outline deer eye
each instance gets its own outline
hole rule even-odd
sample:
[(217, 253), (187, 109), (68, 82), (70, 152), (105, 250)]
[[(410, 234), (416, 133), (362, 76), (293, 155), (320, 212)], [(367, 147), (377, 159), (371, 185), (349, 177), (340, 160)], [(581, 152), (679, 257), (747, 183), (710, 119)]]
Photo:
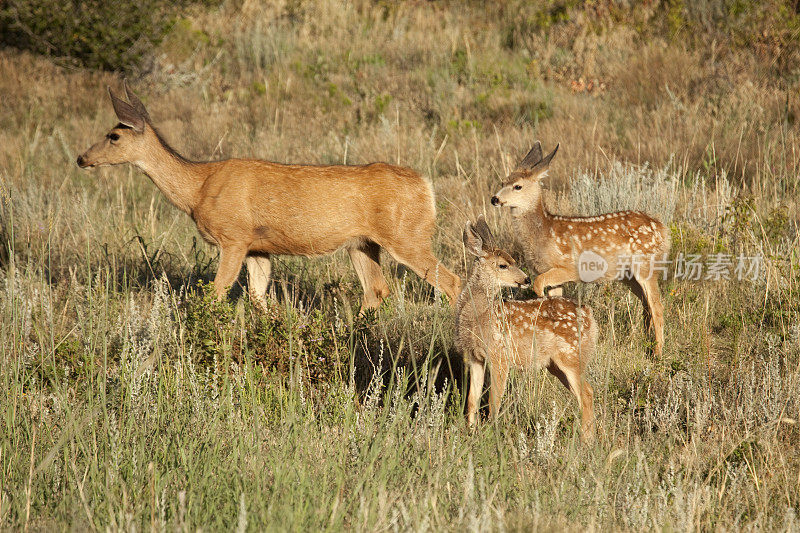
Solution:
[(114, 133), (110, 133), (106, 136), (112, 141), (116, 141), (119, 140), (120, 136), (118, 134)]
[(514, 185), (513, 189), (516, 190), (520, 190), (522, 189), (522, 185), (518, 184)]
[(508, 267), (508, 265), (506, 264), (500, 264), (498, 265), (500, 269), (507, 269)]

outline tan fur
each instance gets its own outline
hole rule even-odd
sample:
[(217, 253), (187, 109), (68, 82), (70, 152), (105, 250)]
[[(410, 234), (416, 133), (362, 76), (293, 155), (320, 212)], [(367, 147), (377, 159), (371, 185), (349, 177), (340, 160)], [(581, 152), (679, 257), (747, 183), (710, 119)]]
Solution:
[(270, 254), (313, 256), (329, 254), (343, 247), (348, 250), (365, 291), (363, 307), (376, 308), (390, 292), (379, 263), (380, 247), (439, 289), (454, 303), (460, 288), (460, 279), (438, 262), (431, 250), (431, 239), (435, 226), (433, 192), (429, 183), (411, 169), (382, 163), (359, 166), (327, 166), (287, 165), (252, 159), (238, 159), (200, 163), (187, 161), (166, 145), (153, 127), (143, 105), (126, 87), (130, 105), (111, 94), (115, 110), (122, 123), (77, 159), (82, 168), (131, 162), (146, 173), (174, 205), (191, 216), (204, 240), (220, 247), (220, 264), (215, 280), (217, 295), (222, 297), (237, 277), (243, 261), (247, 260), (251, 294), (258, 300), (263, 299), (270, 275)]
[(470, 370), (470, 384), (467, 409), (468, 424), (473, 425), (476, 421), (484, 379), (485, 365), (489, 365), (491, 371), (490, 410), (493, 417), (497, 415), (510, 368), (526, 369), (547, 367), (576, 396), (581, 413), (582, 434), (585, 439), (591, 439), (594, 431), (593, 390), (582, 378), (587, 365), (594, 355), (598, 330), (591, 308), (563, 298), (545, 298), (523, 301), (496, 301), (502, 286), (518, 286), (527, 283), (529, 279), (508, 255), (487, 245), (468, 223), (464, 236), (466, 248), (478, 257), (472, 273), (460, 295), (456, 307), (455, 345), (463, 355)]
[(670, 231), (664, 224), (642, 212), (626, 211), (587, 217), (570, 217), (550, 214), (543, 204), (540, 179), (546, 174), (549, 163), (555, 153), (551, 153), (543, 165), (539, 141), (492, 199), (493, 204), (510, 208), (515, 232), (522, 240), (527, 263), (538, 273), (532, 287), (537, 295), (543, 295), (547, 287), (557, 287), (569, 281), (579, 281), (578, 258), (585, 251), (591, 251), (602, 257), (608, 265), (608, 271), (600, 280), (613, 279), (619, 274), (618, 265), (637, 256), (637, 268), (630, 271), (632, 289), (642, 301), (645, 311), (645, 321), (655, 329), (655, 355), (661, 356), (663, 348), (663, 306), (660, 295), (657, 272), (651, 271), (651, 261), (666, 259), (670, 246)]

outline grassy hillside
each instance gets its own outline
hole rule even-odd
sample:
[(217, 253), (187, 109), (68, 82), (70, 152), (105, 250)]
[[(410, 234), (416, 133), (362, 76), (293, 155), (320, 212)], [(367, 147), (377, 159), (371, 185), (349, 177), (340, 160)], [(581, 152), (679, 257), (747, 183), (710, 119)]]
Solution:
[[(124, 73), (90, 69), (53, 51), (46, 56), (7, 46), (0, 54), (0, 528), (165, 530), (392, 529), (800, 529), (800, 257), (798, 250), (800, 159), (800, 18), (792, 1), (620, 2), (377, 2), (239, 0), (177, 4), (166, 30)], [(648, 358), (639, 302), (619, 284), (567, 287), (568, 294), (592, 306), (601, 330), (598, 354), (588, 373), (595, 390), (598, 438), (590, 447), (580, 443), (575, 400), (547, 373), (512, 374), (502, 417), (471, 432), (464, 425), (461, 357), (452, 351), (452, 309), (426, 284), (385, 255), (384, 268), (394, 293), (376, 314), (357, 317), (361, 290), (346, 253), (316, 259), (276, 258), (271, 309), (256, 313), (238, 282), (227, 302), (216, 303), (208, 290), (219, 256), (143, 174), (128, 166), (80, 171), (74, 159), (116, 123), (105, 86), (119, 87), (126, 76), (170, 144), (192, 160), (250, 156), (292, 163), (365, 163), (379, 160), (412, 167), (431, 179), (437, 195), (436, 255), (463, 278), (471, 267), (460, 242), (464, 222), (483, 213), (506, 250), (522, 259), (508, 216), (487, 201), (535, 140), (561, 148), (551, 168), (546, 201), (553, 212), (585, 214), (635, 207), (659, 217), (672, 228), (673, 255), (763, 256), (765, 268), (752, 280), (664, 280), (666, 347), (663, 359)]]

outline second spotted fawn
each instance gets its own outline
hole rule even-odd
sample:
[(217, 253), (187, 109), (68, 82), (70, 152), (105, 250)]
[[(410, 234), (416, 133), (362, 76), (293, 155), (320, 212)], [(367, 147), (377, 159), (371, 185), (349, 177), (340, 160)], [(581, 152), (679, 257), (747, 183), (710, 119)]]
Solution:
[(527, 263), (538, 273), (532, 285), (536, 295), (543, 295), (547, 287), (557, 287), (569, 281), (591, 281), (617, 278), (625, 281), (642, 302), (644, 307), (646, 327), (653, 327), (655, 334), (655, 356), (661, 356), (664, 342), (663, 306), (658, 285), (658, 262), (665, 260), (670, 247), (670, 231), (663, 223), (642, 212), (632, 211), (615, 212), (593, 216), (560, 216), (549, 213), (543, 204), (541, 182), (559, 146), (543, 158), (541, 144), (537, 141), (527, 155), (507, 179), (503, 186), (491, 199), (492, 205), (510, 208), (515, 233), (522, 239)]
[(595, 351), (598, 330), (590, 307), (578, 305), (571, 300), (559, 297), (519, 301), (502, 301), (498, 299), (502, 287), (523, 287), (531, 281), (507, 253), (494, 247), (491, 233), (482, 215), (474, 227), (468, 222), (463, 235), (466, 250), (477, 257), (471, 274), (457, 301), (455, 342), (469, 368), (470, 378), (467, 409), (468, 424), (473, 425), (476, 421), (487, 362), (491, 373), (490, 400), (490, 413), (494, 418), (498, 413), (510, 368), (546, 368), (560, 380), (577, 398), (581, 414), (581, 427), (584, 440), (590, 440), (594, 434), (593, 390), (583, 377), (587, 365)]

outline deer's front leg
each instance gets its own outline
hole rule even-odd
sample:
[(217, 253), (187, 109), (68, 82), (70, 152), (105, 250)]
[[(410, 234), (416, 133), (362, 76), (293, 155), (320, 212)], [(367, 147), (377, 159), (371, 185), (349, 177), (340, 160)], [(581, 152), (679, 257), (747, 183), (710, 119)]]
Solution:
[(228, 290), (238, 275), (247, 252), (247, 248), (240, 246), (229, 246), (225, 247), (221, 247), (219, 267), (214, 280), (216, 297), (219, 301), (226, 296)]
[(477, 420), (477, 416), (480, 406), (480, 400), (484, 382), (485, 370), (483, 362), (471, 357), (469, 364), (470, 383), (469, 387), (467, 403), (467, 420), (470, 427), (474, 426)]
[(541, 297), (545, 296), (545, 289), (548, 287), (557, 287), (569, 281), (575, 281), (578, 279), (577, 274), (574, 269), (558, 268), (553, 268), (537, 276), (533, 284), (533, 289), (536, 295)]
[(490, 370), (491, 374), (490, 401), (490, 415), (495, 420), (499, 414), (500, 408), (500, 403), (505, 391), (507, 381), (509, 372), (509, 367), (497, 357), (493, 359), (493, 363)]

